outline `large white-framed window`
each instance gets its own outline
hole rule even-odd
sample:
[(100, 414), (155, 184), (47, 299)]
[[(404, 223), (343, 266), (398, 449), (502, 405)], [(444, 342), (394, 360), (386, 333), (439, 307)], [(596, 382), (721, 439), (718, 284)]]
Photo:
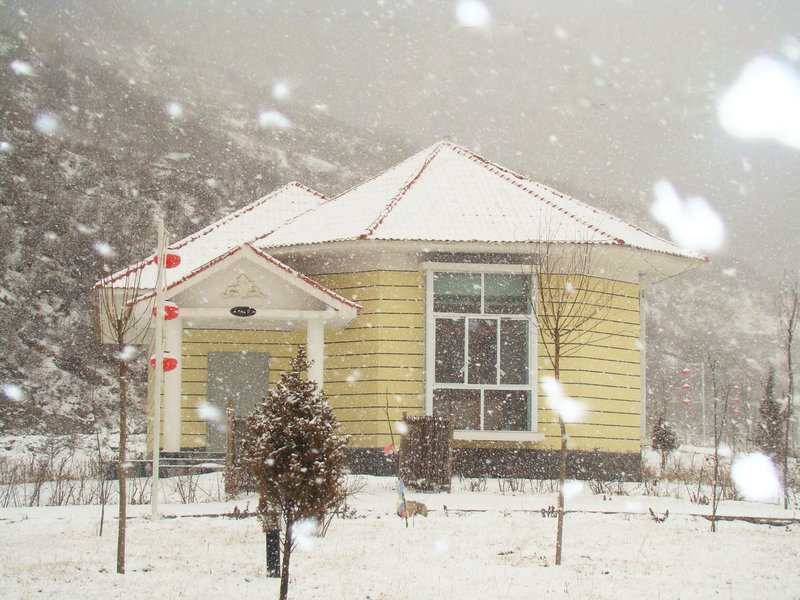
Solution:
[(461, 439), (514, 440), (538, 440), (544, 437), (536, 433), (537, 423), (536, 329), (533, 314), (533, 279), (522, 265), (492, 265), (427, 263), (423, 265), (426, 277), (426, 414), (449, 416), (454, 420), (455, 438)]

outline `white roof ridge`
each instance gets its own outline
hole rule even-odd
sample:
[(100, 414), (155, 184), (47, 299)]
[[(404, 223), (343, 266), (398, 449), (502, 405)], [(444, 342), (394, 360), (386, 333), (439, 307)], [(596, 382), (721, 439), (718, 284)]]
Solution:
[(169, 246), (169, 249), (176, 250), (207, 234), (225, 224), (236, 219), (275, 197), (286, 190), (293, 187), (309, 193), (318, 197), (325, 201), (329, 200), (325, 195), (297, 181), (291, 181), (245, 206), (198, 231)]
[[(189, 235), (168, 246), (168, 250), (178, 250), (206, 237), (211, 233), (239, 218), (246, 215), (267, 202), (294, 188), (306, 193), (320, 198), (323, 202), (329, 200), (326, 196), (304, 184), (297, 181), (290, 181), (256, 200), (214, 222), (200, 230)], [(150, 254), (145, 258), (132, 265), (111, 274), (95, 283), (95, 289), (110, 285), (129, 276), (139, 270), (144, 269), (155, 262), (155, 254)], [(264, 236), (258, 236), (252, 240), (245, 241), (254, 241)], [(274, 226), (267, 234), (275, 231)]]
[[(565, 208), (556, 206), (550, 201), (538, 195), (525, 184), (540, 188), (569, 203), (574, 203), (598, 215), (613, 221), (618, 224), (630, 228), (655, 240), (673, 245), (681, 251), (707, 261), (707, 256), (684, 249), (665, 239), (655, 235), (607, 211), (600, 209), (572, 196), (559, 191), (549, 186), (501, 166), (491, 161), (469, 149), (449, 141), (443, 142), (451, 146), (455, 151), (479, 163), (491, 172), (498, 171), (497, 175), (504, 179), (504, 175), (517, 179), (520, 183), (507, 180), (528, 192), (535, 198), (552, 206), (572, 219), (607, 238), (609, 242), (619, 245), (631, 245), (626, 240), (602, 230), (585, 219), (571, 212)], [(640, 245), (634, 244), (637, 248)]]
[(400, 188), (397, 194), (392, 197), (373, 222), (368, 225), (365, 231), (359, 235), (359, 239), (365, 239), (374, 234), (387, 217), (408, 191), (419, 179), (432, 161), (440, 151), (444, 145), (448, 144), (448, 141), (442, 141), (433, 146), (430, 153), (426, 157), (422, 165), (415, 172)]
[[(572, 201), (596, 213), (606, 215), (615, 219), (622, 223), (626, 223), (610, 214), (595, 208), (583, 202), (547, 186), (499, 165), (468, 149), (451, 143), (454, 151), (477, 163), (491, 173), (532, 195), (535, 199), (551, 206), (568, 217), (591, 230), (595, 231), (613, 243), (624, 245), (625, 241), (602, 230), (570, 211), (565, 207), (558, 206), (553, 202), (539, 195), (526, 184), (542, 188), (567, 202)], [(512, 181), (512, 177), (518, 181)]]

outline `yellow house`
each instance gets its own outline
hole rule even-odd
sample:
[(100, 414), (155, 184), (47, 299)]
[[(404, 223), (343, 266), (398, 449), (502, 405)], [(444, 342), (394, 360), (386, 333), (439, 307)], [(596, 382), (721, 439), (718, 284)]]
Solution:
[[(403, 415), (450, 415), (454, 420), (454, 472), (466, 475), (553, 476), (560, 439), (557, 415), (543, 399), (543, 383), (553, 371), (545, 356), (545, 334), (536, 318), (536, 285), (565, 286), (563, 273), (553, 272), (544, 279), (533, 276), (546, 248), (561, 253), (590, 248), (593, 280), (610, 284), (593, 288), (586, 301), (607, 307), (599, 336), (590, 337), (561, 363), (561, 382), (566, 393), (584, 408), (581, 418), (568, 426), (571, 476), (639, 477), (641, 444), (645, 437), (645, 332), (643, 314), (647, 286), (701, 264), (704, 259), (572, 198), (501, 167), (452, 142), (442, 141), (331, 200), (298, 183), (291, 183), (170, 247), (181, 259), (180, 266), (166, 271), (167, 298), (179, 307), (180, 317), (165, 322), (164, 345), (178, 360), (178, 368), (165, 374), (161, 417), (161, 449), (166, 452), (219, 452), (225, 449), (224, 406), (231, 400), (237, 413), (245, 414), (285, 369), (298, 344), (306, 344), (313, 363), (309, 376), (322, 384), (349, 441), (350, 462), (355, 472), (382, 474), (390, 469), (383, 452)], [(157, 270), (152, 256), (97, 285), (122, 290), (139, 274), (142, 307), (152, 298)]]

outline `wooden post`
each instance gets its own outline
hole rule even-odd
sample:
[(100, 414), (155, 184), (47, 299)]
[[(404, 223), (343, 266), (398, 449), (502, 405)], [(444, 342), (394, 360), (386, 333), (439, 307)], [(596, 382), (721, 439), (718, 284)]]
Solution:
[(273, 514), (268, 514), (264, 519), (264, 528), (266, 539), (266, 576), (274, 578), (280, 577), (280, 527), (278, 521), (277, 516)]
[(401, 446), (400, 463), (400, 477), (412, 490), (429, 491), (450, 490), (452, 470), (452, 424), (449, 419), (431, 416), (404, 417), (408, 429)]

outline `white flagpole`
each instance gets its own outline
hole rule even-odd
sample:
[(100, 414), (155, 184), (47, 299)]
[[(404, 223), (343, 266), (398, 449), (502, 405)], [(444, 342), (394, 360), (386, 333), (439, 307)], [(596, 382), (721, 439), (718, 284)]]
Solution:
[(158, 244), (156, 253), (158, 258), (157, 268), (156, 293), (156, 315), (154, 347), (155, 364), (154, 373), (153, 401), (152, 448), (153, 455), (152, 468), (151, 503), (151, 518), (156, 521), (159, 517), (159, 493), (160, 489), (159, 470), (161, 426), (161, 395), (163, 375), (163, 341), (165, 290), (166, 250), (166, 240), (163, 219), (159, 217), (157, 222), (158, 230)]

